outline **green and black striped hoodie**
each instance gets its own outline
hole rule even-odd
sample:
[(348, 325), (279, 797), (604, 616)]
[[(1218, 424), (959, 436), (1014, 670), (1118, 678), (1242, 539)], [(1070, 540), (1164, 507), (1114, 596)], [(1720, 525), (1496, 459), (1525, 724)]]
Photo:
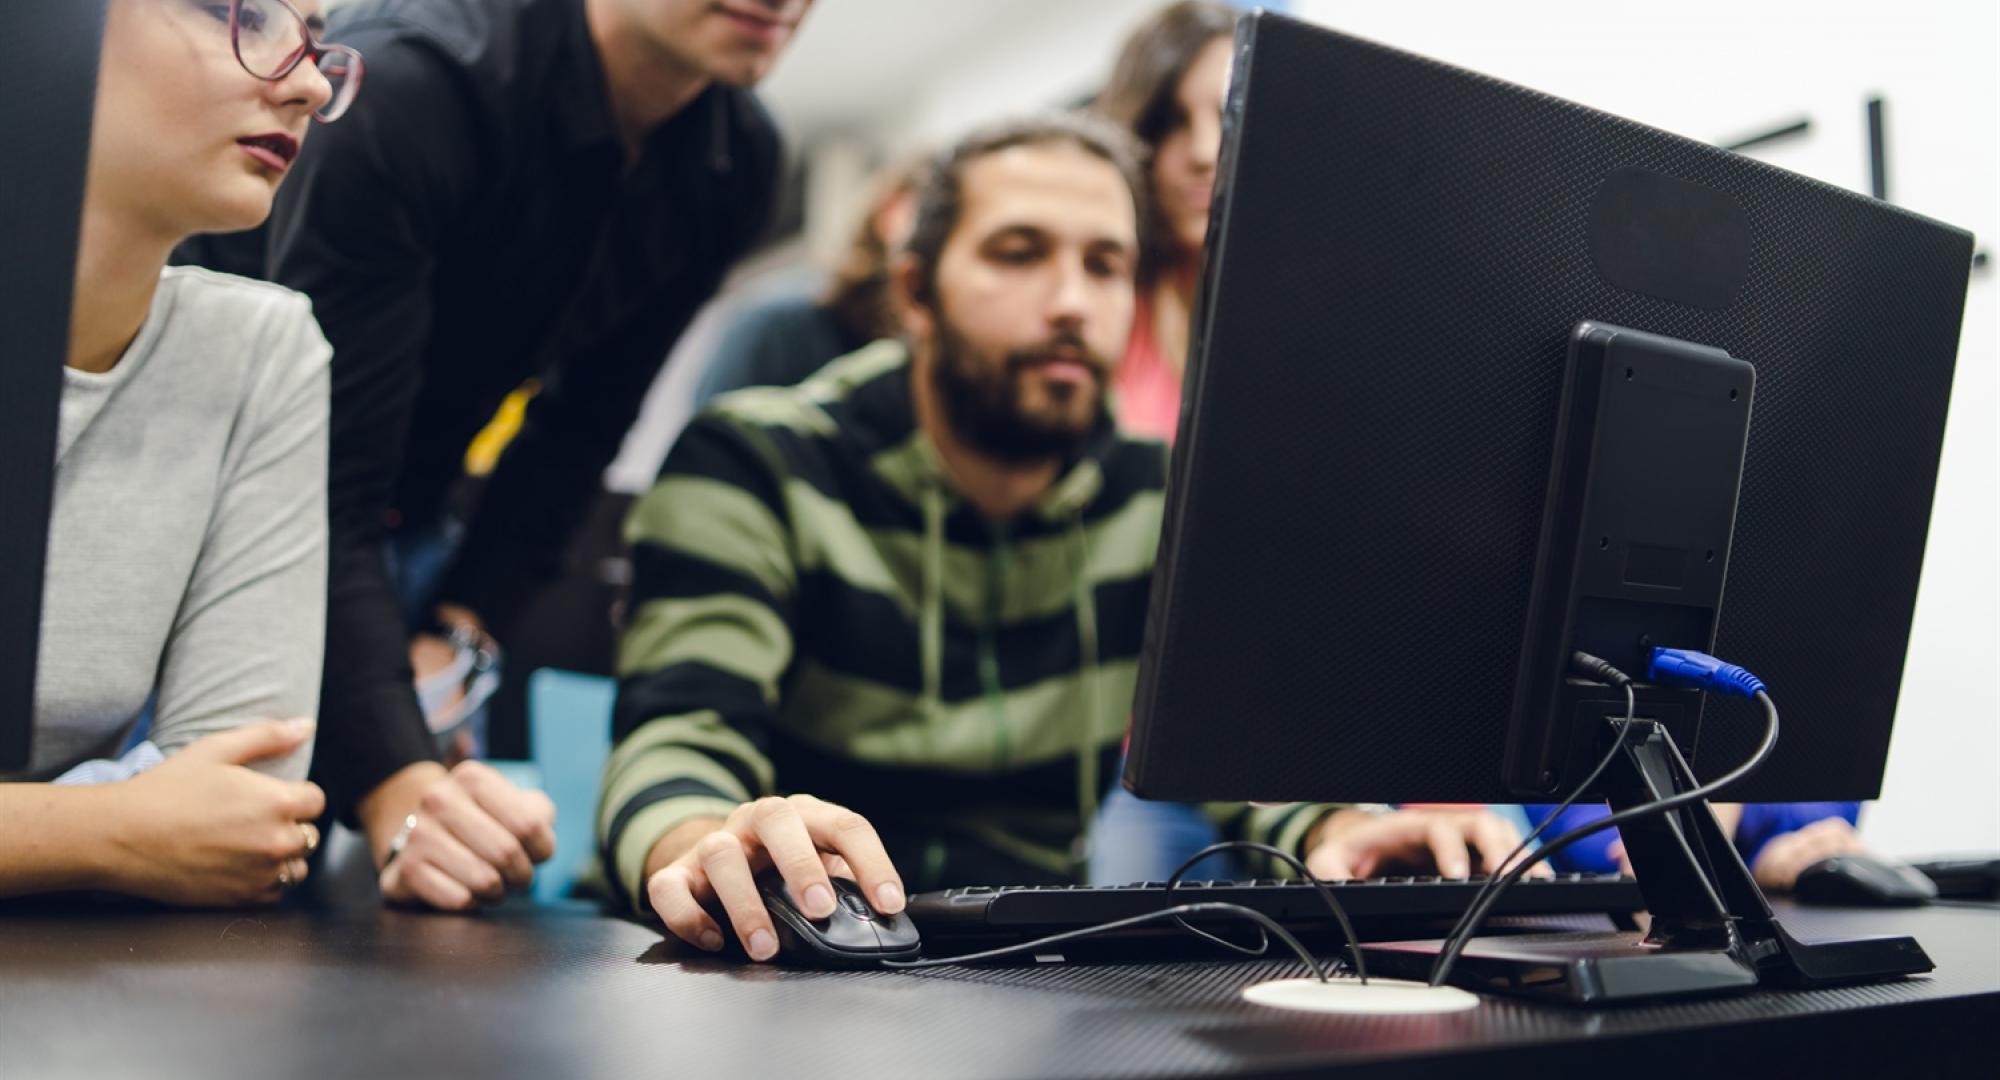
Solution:
[[(1163, 503), (1166, 448), (1103, 428), (1033, 509), (1008, 522), (989, 522), (951, 488), (933, 446), (915, 423), (908, 351), (885, 340), (835, 362), (798, 388), (748, 390), (721, 398), (686, 429), (625, 527), (635, 567), (629, 621), (619, 646), (615, 746), (605, 777), (597, 829), (612, 886), (643, 909), (642, 866), (656, 840), (685, 819), (723, 814), (762, 794), (805, 792), (848, 806), (871, 819), (911, 890), (975, 883), (1038, 883), (1072, 879), (1081, 835), (1113, 773), (1128, 722)], [(1302, 807), (1250, 808), (1215, 806), (1228, 832), (1294, 850), (1316, 816)]]

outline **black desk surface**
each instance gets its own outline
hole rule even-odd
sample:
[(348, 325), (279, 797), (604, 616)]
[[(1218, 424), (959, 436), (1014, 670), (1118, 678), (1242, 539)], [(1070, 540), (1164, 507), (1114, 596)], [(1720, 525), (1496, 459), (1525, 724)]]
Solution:
[(1496, 1075), (1606, 1067), (1614, 1076), (1863, 1075), (2000, 1074), (2000, 908), (1941, 907), (1895, 912), (1787, 910), (1787, 923), (1801, 936), (1913, 932), (1940, 965), (1932, 975), (1892, 983), (1814, 992), (1784, 992), (1596, 1012), (1494, 999), (1469, 1012), (1435, 1017), (1343, 1018), (1280, 1012), (1240, 1002), (1235, 991), (1253, 981), (1302, 971), (1290, 961), (1230, 961), (849, 973), (786, 970), (700, 958), (663, 944), (655, 931), (574, 905), (550, 909), (513, 904), (475, 917), (421, 915), (361, 906), (238, 914), (0, 907), (0, 1076), (178, 1076), (779, 1077), (798, 1078), (1306, 1075), (1339, 1065), (1341, 1076)]

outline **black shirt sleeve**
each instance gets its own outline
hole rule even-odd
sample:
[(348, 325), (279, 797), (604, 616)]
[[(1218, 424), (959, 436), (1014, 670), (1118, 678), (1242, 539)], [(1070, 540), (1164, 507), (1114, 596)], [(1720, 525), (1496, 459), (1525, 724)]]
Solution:
[(325, 672), (312, 778), (326, 790), (331, 811), (352, 822), (354, 803), (397, 770), (435, 754), (411, 685), (407, 637), (384, 553), (386, 518), (422, 376), (421, 356), (431, 328), (433, 254), (452, 213), (465, 200), (476, 165), (473, 121), (445, 60), (412, 39), (355, 35), (346, 38), (368, 57), (367, 83), (350, 112), (335, 124), (315, 126), (281, 191), (270, 222), (270, 278), (311, 296), (316, 317), (334, 347), (329, 492), (331, 538)]

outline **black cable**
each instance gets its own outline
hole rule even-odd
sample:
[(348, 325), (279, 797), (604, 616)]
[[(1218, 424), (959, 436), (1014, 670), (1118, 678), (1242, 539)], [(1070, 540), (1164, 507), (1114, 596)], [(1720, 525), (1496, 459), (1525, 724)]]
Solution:
[(1260, 929), (1275, 935), (1292, 949), (1307, 965), (1320, 982), (1329, 982), (1326, 971), (1304, 946), (1278, 923), (1262, 913), (1241, 905), (1223, 902), (1201, 902), (1175, 906), (1152, 912), (1053, 935), (1027, 942), (953, 957), (907, 961), (882, 961), (882, 966), (895, 969), (916, 969), (952, 965), (997, 958), (1102, 933), (1124, 929), (1167, 918), (1184, 919), (1186, 915), (1227, 914), (1248, 918), (1260, 925)]
[[(1366, 986), (1368, 979), (1365, 964), (1353, 926), (1331, 890), (1296, 857), (1273, 846), (1251, 841), (1224, 841), (1206, 847), (1186, 859), (1167, 881), (1166, 896), (1170, 899), (1186, 873), (1207, 856), (1219, 852), (1238, 849), (1255, 851), (1288, 864), (1313, 886), (1325, 902), (1346, 939), (1350, 957), (1360, 983)], [(1254, 951), (1195, 927), (1181, 917), (1175, 920), (1185, 930), (1218, 944), (1247, 955), (1261, 955), (1268, 947), (1268, 939), (1260, 937), (1260, 945)]]
[[(1618, 725), (1618, 736), (1612, 740), (1612, 748), (1606, 751), (1582, 782), (1570, 789), (1570, 794), (1542, 819), (1542, 823), (1534, 827), (1534, 831), (1523, 838), (1513, 852), (1500, 861), (1500, 870), (1496, 870), (1472, 896), (1472, 902), (1466, 905), (1466, 912), (1452, 927), (1452, 936), (1456, 936), (1473, 912), (1486, 903), (1486, 898), (1505, 888), (1502, 873), (1514, 863), (1548, 828), (1586, 792), (1618, 757), (1618, 752), (1624, 749), (1624, 742), (1638, 711), (1638, 700), (1632, 691), (1632, 681), (1629, 677), (1624, 684), (1626, 695), (1626, 713)], [(1494, 902), (1500, 902), (1499, 896), (1494, 896)]]
[(1462, 925), (1445, 943), (1433, 968), (1430, 980), (1432, 986), (1442, 985), (1461, 952), (1489, 911), (1500, 890), (1512, 885), (1529, 869), (1587, 836), (1640, 818), (1659, 814), (1701, 801), (1748, 775), (1765, 761), (1774, 747), (1779, 733), (1779, 714), (1774, 702), (1764, 690), (1758, 690), (1754, 696), (1764, 706), (1767, 717), (1767, 728), (1762, 742), (1747, 760), (1717, 780), (1685, 792), (1626, 809), (1571, 830), (1554, 839), (1507, 873), (1494, 891), (1467, 913)]
[(1475, 910), (1479, 910), (1490, 894), (1498, 893), (1502, 887), (1502, 870), (1512, 866), (1543, 833), (1592, 786), (1621, 751), (1636, 713), (1636, 701), (1633, 680), (1608, 663), (1579, 652), (1575, 654), (1576, 665), (1588, 673), (1619, 685), (1625, 693), (1627, 709), (1611, 747), (1590, 772), (1520, 843), (1499, 865), (1500, 870), (1491, 875), (1474, 896), (1465, 914), (1454, 926), (1447, 940), (1459, 934)]

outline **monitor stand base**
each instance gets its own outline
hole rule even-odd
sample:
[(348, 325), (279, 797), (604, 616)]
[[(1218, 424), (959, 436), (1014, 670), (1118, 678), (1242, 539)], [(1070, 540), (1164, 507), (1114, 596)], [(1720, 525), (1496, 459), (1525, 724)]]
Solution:
[[(1472, 939), (1454, 966), (1450, 982), (1464, 988), (1593, 1004), (1725, 993), (1774, 986), (1811, 988), (1885, 979), (1931, 971), (1935, 966), (1915, 940), (1907, 936), (1806, 942), (1793, 938), (1774, 915), (1761, 890), (1704, 801), (1626, 824), (1621, 837), (1653, 919), (1647, 933), (1554, 933)], [(1604, 785), (1612, 808), (1621, 812), (1698, 786), (1664, 725), (1643, 719), (1632, 722)], [(1362, 946), (1371, 974), (1427, 981), (1443, 941), (1411, 941)], [(1624, 719), (1612, 719), (1614, 736)]]

